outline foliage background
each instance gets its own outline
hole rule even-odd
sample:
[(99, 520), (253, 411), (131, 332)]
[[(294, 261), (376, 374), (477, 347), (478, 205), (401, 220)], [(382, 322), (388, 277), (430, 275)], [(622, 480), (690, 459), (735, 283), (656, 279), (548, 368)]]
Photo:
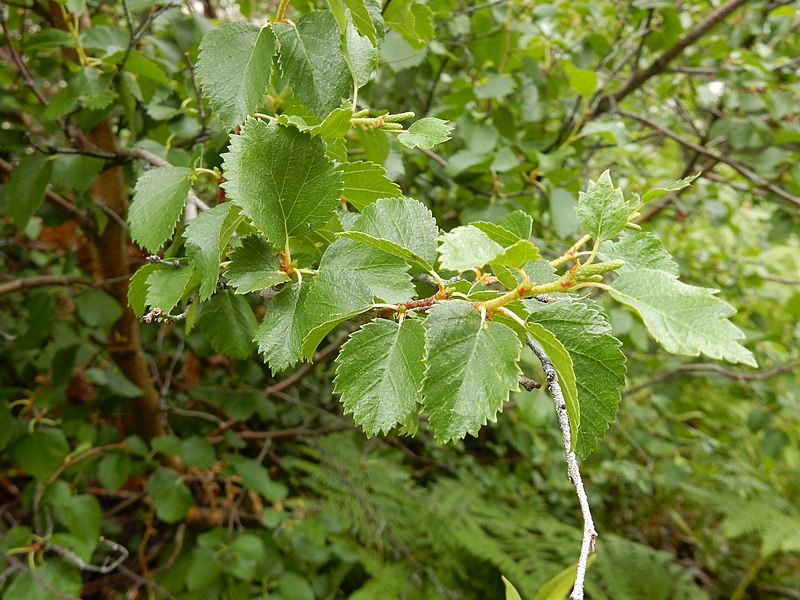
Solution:
[[(142, 325), (140, 347), (117, 347), (119, 328), (138, 326), (126, 310), (125, 281), (145, 257), (127, 238), (122, 216), (147, 152), (179, 166), (219, 167), (228, 135), (199, 103), (193, 70), (201, 37), (218, 19), (262, 21), (277, 8), (263, 2), (162, 4), (141, 0), (122, 3), (20, 2), (5, 5), (0, 144), (4, 177), (0, 239), (0, 392), (6, 402), (0, 408), (0, 588), (4, 598), (115, 597), (114, 593), (165, 598), (501, 598), (504, 573), (527, 599), (574, 561), (580, 542), (579, 521), (550, 404), (543, 392), (523, 393), (477, 438), (438, 448), (424, 431), (412, 439), (389, 435), (368, 440), (353, 428), (333, 395), (330, 357), (275, 379), (256, 356), (236, 361), (219, 352), (220, 325), (209, 318), (187, 334), (180, 323)], [(578, 234), (574, 211), (578, 189), (608, 167), (627, 192), (703, 171), (692, 187), (664, 198), (642, 218), (665, 241), (692, 283), (720, 288), (761, 367), (731, 368), (663, 354), (631, 313), (616, 307), (607, 311), (628, 355), (629, 381), (617, 423), (582, 468), (601, 536), (587, 586), (591, 598), (800, 598), (800, 477), (798, 344), (800, 308), (800, 182), (798, 98), (800, 4), (796, 2), (727, 2), (732, 11), (661, 66), (657, 60), (679, 46), (720, 4), (704, 2), (426, 2), (391, 0), (382, 9), (388, 25), (379, 72), (359, 94), (361, 105), (450, 119), (454, 139), (427, 152), (405, 150), (385, 132), (356, 127), (347, 135), (349, 155), (383, 164), (406, 195), (425, 200), (445, 229), (477, 218), (492, 221), (517, 208), (533, 215), (536, 244), (558, 255)], [(269, 96), (270, 110), (297, 114), (296, 100), (286, 93)], [(216, 184), (200, 179), (194, 188), (208, 204), (216, 202)], [(108, 165), (117, 165), (125, 186), (109, 196)], [(18, 207), (46, 194), (45, 201), (30, 222)], [(323, 5), (299, 1), (287, 13), (291, 18)], [(86, 137), (106, 154), (74, 153)], [(130, 364), (138, 359), (140, 380), (131, 381)]]

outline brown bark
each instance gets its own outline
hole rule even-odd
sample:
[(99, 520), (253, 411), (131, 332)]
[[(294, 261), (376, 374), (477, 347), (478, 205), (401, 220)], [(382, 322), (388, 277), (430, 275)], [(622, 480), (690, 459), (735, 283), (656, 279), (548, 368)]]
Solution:
[[(111, 358), (123, 374), (143, 391), (141, 396), (129, 399), (129, 414), (135, 433), (147, 441), (164, 433), (159, 394), (151, 379), (139, 333), (140, 323), (126, 301), (130, 275), (127, 232), (121, 224), (125, 220), (127, 197), (122, 167), (112, 166), (101, 173), (94, 182), (92, 190), (95, 201), (101, 202), (120, 217), (120, 221), (110, 218), (101, 235), (95, 235), (92, 246), (94, 271), (93, 276), (96, 282), (110, 281), (108, 288), (123, 308), (123, 314), (112, 328), (108, 348)], [(116, 152), (116, 140), (110, 121), (107, 117), (87, 136), (90, 142), (105, 151)]]

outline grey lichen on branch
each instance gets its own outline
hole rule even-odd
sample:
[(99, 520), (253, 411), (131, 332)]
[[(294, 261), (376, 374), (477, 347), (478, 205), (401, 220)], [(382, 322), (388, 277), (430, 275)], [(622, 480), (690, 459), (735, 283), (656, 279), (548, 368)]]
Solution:
[(577, 566), (575, 583), (569, 600), (584, 600), (584, 585), (588, 556), (595, 547), (595, 541), (598, 535), (594, 525), (589, 504), (575, 454), (571, 448), (572, 444), (569, 420), (564, 398), (554, 365), (541, 344), (530, 335), (527, 335), (527, 344), (540, 361), (546, 378), (548, 388), (553, 398), (560, 427), (566, 456), (568, 478), (575, 487), (578, 497), (584, 524), (582, 545)]

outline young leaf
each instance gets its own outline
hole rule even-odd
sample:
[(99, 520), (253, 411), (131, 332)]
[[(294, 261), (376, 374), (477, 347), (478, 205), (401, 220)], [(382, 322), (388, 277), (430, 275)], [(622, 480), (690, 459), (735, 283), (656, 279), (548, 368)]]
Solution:
[(402, 196), (399, 186), (386, 176), (386, 170), (380, 165), (367, 161), (358, 161), (341, 165), (342, 176), (344, 184), (342, 196), (359, 211), (363, 211), (366, 206), (381, 198), (395, 197)]
[(220, 264), (221, 258), (230, 238), (241, 219), (239, 207), (229, 202), (225, 202), (199, 214), (186, 228), (183, 235), (186, 240), (186, 253), (195, 268), (200, 280), (199, 300), (203, 301), (211, 297), (216, 289), (219, 278)]
[(475, 435), (488, 420), (494, 421), (511, 391), (518, 390), (519, 369), (517, 365), (521, 351), (521, 344), (515, 332), (505, 325), (493, 321), (482, 322), (481, 315), (467, 302), (454, 300), (434, 305), (426, 319), (426, 367), (422, 390), (424, 407), (436, 440), (441, 443), (462, 438), (468, 433)]
[(515, 235), (520, 239), (526, 240), (530, 237), (532, 232), (533, 220), (531, 216), (522, 210), (515, 210), (498, 220), (497, 224)]
[(201, 328), (215, 351), (237, 359), (244, 359), (250, 356), (254, 346), (253, 340), (256, 326), (256, 321), (250, 306), (243, 297), (235, 295), (227, 289), (213, 296), (211, 300), (204, 304), (201, 316)]
[(340, 44), (343, 56), (348, 66), (351, 76), (357, 87), (361, 87), (368, 83), (379, 63), (380, 53), (369, 38), (360, 34), (353, 22), (352, 16), (348, 8), (345, 14), (345, 20), (344, 35)]
[(147, 306), (160, 308), (167, 315), (188, 293), (197, 283), (197, 279), (194, 268), (189, 266), (177, 268), (171, 267), (155, 270), (148, 276), (147, 283), (146, 302)]
[(301, 358), (302, 341), (310, 329), (306, 313), (303, 309), (310, 285), (296, 283), (284, 287), (279, 294), (269, 300), (265, 305), (266, 313), (265, 317), (255, 333), (255, 341), (258, 345), (258, 349), (274, 374), (296, 364)]
[(341, 174), (334, 169), (333, 162), (326, 158), (324, 145), (320, 139), (301, 132), (294, 128), (277, 125), (250, 118), (242, 127), (239, 136), (233, 136), (229, 152), (225, 154), (223, 167), (227, 180), (223, 185), (230, 197), (266, 236), (276, 249), (283, 250), (288, 237), (303, 234), (325, 224), (333, 214), (342, 188)]
[(280, 44), (279, 57), (282, 72), (294, 92), (303, 104), (318, 116), (323, 117), (341, 105), (343, 99), (349, 97), (353, 90), (353, 81), (347, 64), (340, 48), (340, 32), (334, 15), (329, 11), (315, 11), (306, 14), (298, 20), (296, 24), (277, 22), (273, 24), (272, 28)]
[(597, 240), (604, 240), (611, 239), (625, 228), (630, 213), (630, 209), (624, 199), (622, 191), (619, 187), (614, 188), (609, 171), (605, 171), (598, 179), (597, 182), (589, 181), (586, 192), (580, 192), (578, 205), (576, 212), (581, 227), (590, 235)]
[(414, 148), (429, 149), (452, 138), (450, 134), (453, 128), (447, 121), (432, 117), (427, 117), (419, 120), (412, 124), (409, 128), (398, 135), (398, 141), (403, 145), (409, 148)]
[(142, 247), (151, 252), (157, 252), (164, 242), (171, 238), (183, 211), (184, 205), (191, 186), (192, 169), (170, 166), (155, 168), (145, 172), (140, 176), (136, 184), (134, 196), (128, 212), (128, 219), (132, 239)]
[(633, 308), (640, 316), (653, 337), (672, 353), (696, 356), (702, 353), (709, 357), (756, 367), (757, 363), (751, 352), (739, 343), (745, 336), (728, 318), (737, 312), (732, 306), (714, 297), (718, 290), (687, 285), (681, 282), (672, 273), (647, 269), (621, 272), (610, 293), (616, 300)]
[[(581, 414), (575, 372), (571, 356), (560, 340), (549, 330), (533, 320), (529, 320), (526, 325), (527, 330), (542, 346), (555, 367), (565, 402), (570, 424), (572, 447), (573, 451), (578, 442), (580, 435), (579, 431)], [(526, 301), (525, 304), (534, 303), (539, 301)]]
[(691, 175), (679, 180), (664, 182), (659, 184), (647, 192), (642, 197), (642, 204), (647, 203), (662, 196), (667, 193), (680, 190), (689, 186), (693, 181), (699, 177), (700, 173), (698, 173)]
[(553, 333), (568, 351), (573, 364), (580, 407), (579, 436), (573, 443), (577, 454), (584, 458), (593, 452), (610, 424), (614, 421), (621, 398), (620, 391), (625, 382), (625, 357), (620, 348), (620, 342), (610, 334), (611, 328), (597, 305), (589, 301), (544, 303), (525, 301), (530, 312), (529, 321), (540, 324)]
[(406, 301), (414, 296), (415, 290), (410, 277), (406, 261), (390, 253), (378, 250), (371, 246), (352, 239), (339, 238), (327, 247), (320, 263), (320, 269), (336, 268), (352, 272), (361, 277), (371, 290), (373, 295), (384, 302), (391, 303)]
[(338, 269), (328, 269), (320, 272), (314, 279), (303, 307), (312, 328), (304, 339), (302, 345), (302, 357), (310, 361), (317, 347), (322, 340), (336, 325), (369, 309), (373, 300), (371, 291), (364, 281), (354, 273)]
[(253, 291), (265, 289), (289, 280), (288, 275), (280, 269), (278, 258), (266, 240), (256, 235), (251, 235), (242, 239), (242, 246), (236, 249), (231, 256), (230, 262), (226, 268), (225, 275), (228, 279), (230, 285), (236, 289), (235, 294), (245, 294)]
[(406, 319), (402, 324), (378, 318), (354, 333), (342, 348), (336, 360), (337, 365), (334, 392), (340, 394), (345, 414), (352, 412), (356, 424), (361, 426), (368, 436), (385, 433), (410, 418), (417, 410), (423, 376), (423, 365), (425, 328), (417, 319)]
[(272, 57), (275, 51), (275, 40), (271, 29), (248, 23), (227, 23), (209, 32), (201, 40), (199, 59), (196, 67), (198, 79), (202, 82), (204, 94), (224, 126), (229, 129), (241, 123), (255, 111), (267, 91), (272, 69)]
[(147, 281), (150, 275), (155, 271), (169, 269), (170, 267), (164, 265), (148, 263), (139, 268), (132, 276), (129, 283), (127, 296), (129, 305), (134, 312), (137, 318), (141, 318), (146, 311), (147, 301), (147, 294), (149, 287)]
[(384, 14), (386, 25), (397, 32), (415, 49), (421, 49), (433, 37), (435, 32), (433, 24), (433, 12), (430, 7), (411, 0), (395, 0), (386, 6)]
[(540, 259), (540, 254), (538, 249), (533, 243), (526, 239), (518, 241), (504, 250), (490, 261), (491, 264), (497, 264), (518, 269), (520, 269), (533, 260)]
[(649, 269), (666, 272), (678, 276), (678, 266), (663, 245), (661, 241), (649, 232), (637, 232), (626, 236), (615, 242), (605, 241), (600, 246), (599, 255), (603, 261), (609, 261), (617, 259), (625, 260), (625, 265), (618, 271), (620, 274), (628, 271), (642, 269)]
[(42, 203), (45, 197), (47, 186), (50, 181), (54, 163), (49, 157), (39, 154), (23, 157), (20, 162), (12, 171), (4, 194), (6, 210), (19, 229), (24, 229), (30, 219)]
[(471, 225), (457, 227), (441, 237), (441, 244), (439, 248), (440, 262), (444, 269), (460, 272), (474, 268), (479, 268), (488, 263), (503, 251), (503, 247), (478, 228)]
[(377, 31), (375, 25), (365, 4), (364, 0), (328, 0), (328, 6), (336, 17), (340, 27), (345, 20), (345, 11), (349, 10), (354, 24), (360, 34), (369, 38), (373, 45), (377, 47), (377, 41), (376, 37)]

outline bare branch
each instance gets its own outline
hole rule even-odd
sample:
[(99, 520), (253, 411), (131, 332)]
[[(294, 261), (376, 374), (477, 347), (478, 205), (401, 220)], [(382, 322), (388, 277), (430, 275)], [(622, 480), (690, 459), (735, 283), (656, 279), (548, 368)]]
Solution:
[(763, 178), (746, 166), (731, 158), (708, 149), (689, 140), (649, 119), (623, 109), (615, 111), (621, 115), (639, 122), (684, 146), (696, 152), (729, 166), (753, 183), (796, 205), (800, 206), (800, 199), (776, 185)]
[(638, 89), (651, 78), (664, 72), (671, 61), (681, 54), (685, 49), (700, 39), (711, 29), (731, 13), (746, 3), (748, 0), (730, 0), (726, 3), (714, 10), (704, 19), (698, 23), (682, 38), (658, 57), (648, 68), (634, 74), (625, 85), (614, 93), (601, 99), (592, 111), (590, 118), (594, 117), (609, 111), (630, 94)]
[(38, 287), (54, 285), (71, 285), (76, 283), (86, 285), (91, 285), (91, 282), (82, 276), (64, 275), (41, 275), (17, 279), (0, 284), (0, 295), (15, 291)]
[(575, 486), (584, 522), (582, 544), (577, 567), (575, 583), (569, 600), (584, 600), (584, 584), (587, 564), (589, 553), (595, 549), (595, 541), (598, 535), (594, 525), (588, 500), (583, 483), (575, 453), (571, 449), (572, 445), (569, 419), (564, 398), (554, 365), (544, 349), (532, 336), (528, 335), (527, 344), (540, 361), (545, 374), (549, 390), (553, 398), (562, 434), (562, 438), (566, 456), (568, 480)]

